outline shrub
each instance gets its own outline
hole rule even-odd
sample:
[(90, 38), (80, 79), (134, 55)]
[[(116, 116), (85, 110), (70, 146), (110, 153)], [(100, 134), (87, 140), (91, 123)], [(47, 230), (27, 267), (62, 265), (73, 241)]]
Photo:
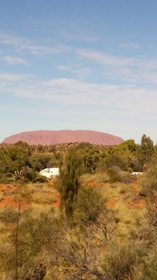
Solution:
[(153, 252), (149, 254), (143, 263), (142, 273), (142, 277), (141, 275), (140, 280), (156, 280), (157, 278), (157, 263), (156, 252)]
[(5, 184), (11, 183), (9, 182), (14, 180), (11, 179), (13, 178), (8, 177), (8, 175), (6, 174), (4, 174), (0, 176), (0, 183)]
[(100, 183), (105, 183), (109, 181), (109, 177), (105, 172), (103, 173), (98, 173), (96, 178), (95, 182)]
[(47, 183), (48, 182), (48, 178), (44, 176), (38, 174), (33, 180), (33, 183)]
[(89, 224), (96, 222), (97, 219), (99, 214), (105, 207), (104, 205), (105, 199), (104, 199), (99, 191), (93, 188), (89, 187), (84, 187), (82, 186), (79, 191), (78, 195), (78, 199), (77, 199), (75, 215), (78, 220), (78, 217), (81, 221), (88, 225)]
[(7, 224), (8, 223), (16, 223), (18, 218), (19, 214), (16, 210), (10, 207), (6, 207), (8, 208), (3, 208), (5, 209), (1, 210), (0, 215), (0, 221), (1, 221)]
[(134, 271), (135, 273), (135, 268), (139, 261), (141, 256), (141, 252), (139, 248), (134, 244), (131, 248), (129, 244), (125, 244), (111, 243), (113, 244), (109, 244), (108, 251), (107, 255), (106, 256), (107, 265), (109, 274), (111, 278), (110, 279), (122, 280), (125, 279), (133, 279)]
[(122, 177), (121, 174), (121, 170), (118, 166), (114, 166), (112, 167), (107, 170), (107, 174), (109, 175), (109, 179), (111, 183), (119, 181), (121, 181)]
[(33, 194), (32, 197), (32, 202), (38, 203), (41, 204), (49, 204), (57, 201), (56, 197), (50, 196), (46, 196), (42, 194), (44, 193), (40, 192), (37, 192)]

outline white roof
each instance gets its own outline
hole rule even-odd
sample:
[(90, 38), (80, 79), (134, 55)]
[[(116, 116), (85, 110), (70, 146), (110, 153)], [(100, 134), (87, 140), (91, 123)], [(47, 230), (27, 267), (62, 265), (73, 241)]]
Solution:
[(48, 178), (55, 177), (59, 175), (59, 168), (57, 167), (53, 167), (55, 168), (46, 168), (40, 171), (39, 174)]

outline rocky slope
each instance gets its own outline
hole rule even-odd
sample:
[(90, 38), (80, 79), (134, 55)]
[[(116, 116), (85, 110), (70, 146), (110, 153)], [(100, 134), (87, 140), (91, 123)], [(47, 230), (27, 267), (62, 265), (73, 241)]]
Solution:
[(19, 141), (22, 141), (27, 143), (30, 145), (39, 145), (37, 144), (46, 145), (50, 145), (64, 143), (79, 142), (77, 143), (84, 142), (88, 142), (92, 144), (103, 145), (117, 145), (123, 142), (124, 141), (122, 138), (106, 133), (88, 130), (61, 130), (57, 131), (51, 130), (39, 130), (37, 131), (32, 131), (24, 132), (10, 136), (4, 139), (2, 143), (15, 143)]

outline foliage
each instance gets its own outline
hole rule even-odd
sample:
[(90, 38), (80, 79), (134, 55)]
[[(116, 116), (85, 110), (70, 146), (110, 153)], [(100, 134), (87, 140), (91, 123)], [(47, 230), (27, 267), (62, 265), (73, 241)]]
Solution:
[(147, 257), (145, 259), (143, 263), (142, 270), (142, 274), (139, 278), (139, 280), (156, 280), (157, 278), (157, 263), (156, 252), (152, 252), (150, 253), (149, 253)]
[(53, 154), (46, 154), (40, 153), (42, 154), (32, 154), (29, 160), (30, 163), (32, 168), (36, 171), (38, 171), (38, 172), (43, 169), (50, 166), (54, 166), (55, 162), (55, 158), (54, 158)]
[(125, 141), (119, 145), (111, 146), (105, 146), (95, 145), (88, 143), (72, 143), (56, 145), (44, 146), (40, 145), (36, 146), (30, 146), (23, 142), (18, 142), (14, 144), (6, 145), (2, 145), (0, 148), (0, 161), (4, 163), (0, 167), (0, 179), (2, 182), (6, 182), (10, 180), (15, 180), (36, 181), (37, 173), (42, 169), (49, 166), (58, 166), (62, 165), (64, 157), (69, 149), (72, 148), (76, 149), (82, 160), (83, 172), (93, 173), (98, 171), (102, 171), (106, 172), (107, 168), (111, 168), (114, 166), (118, 166), (121, 170), (126, 171), (140, 171), (145, 161), (149, 161), (150, 157), (155, 149), (151, 140), (149, 137), (143, 136), (141, 140), (141, 145), (136, 144), (133, 139), (130, 139)]
[[(54, 181), (60, 193), (62, 212), (58, 211), (58, 207), (52, 207), (49, 203), (56, 198), (57, 190), (51, 189), (54, 183), (50, 181), (44, 184), (19, 184), (18, 192), (12, 201), (17, 205), (22, 199), (33, 203), (24, 211), (9, 207), (1, 208), (0, 215), (0, 274), (2, 279), (24, 279), (32, 274), (34, 269), (38, 270), (40, 263), (43, 270), (43, 276), (45, 280), (73, 280), (78, 279), (83, 280), (140, 280), (157, 279), (156, 259), (157, 237), (157, 154), (150, 137), (142, 136), (141, 145), (136, 145), (132, 139), (128, 140), (121, 144), (113, 147), (100, 147), (85, 143), (72, 145), (68, 144), (62, 146), (58, 145), (50, 147), (29, 147), (23, 143), (0, 147), (0, 159), (3, 163), (0, 167), (0, 179), (12, 177), (16, 180), (39, 182), (41, 178), (36, 174), (40, 167), (49, 164), (57, 163), (61, 165), (60, 176)], [(138, 180), (140, 184), (140, 191), (135, 178), (130, 184), (131, 175), (127, 172), (145, 167), (144, 173)], [(6, 192), (2, 188), (1, 195), (3, 204), (6, 197)], [(44, 204), (41, 210), (40, 202)], [(37, 207), (34, 201), (40, 205)], [(84, 174), (80, 177), (83, 170)]]
[(78, 198), (76, 203), (75, 216), (75, 220), (80, 220), (81, 224), (85, 223), (83, 224), (89, 225), (96, 222), (98, 218), (99, 214), (105, 210), (105, 200), (102, 196), (100, 192), (94, 188), (89, 187), (81, 186), (78, 193)]
[(107, 265), (109, 271), (108, 276), (110, 275), (110, 279), (120, 280), (125, 279), (133, 279), (133, 278), (135, 274), (135, 268), (138, 263), (139, 263), (141, 254), (140, 246), (133, 242), (132, 246), (130, 246), (124, 242), (123, 244), (120, 244), (114, 241), (108, 244), (108, 251), (106, 255)]
[(2, 177), (8, 174), (8, 176), (9, 178), (11, 173), (14, 178), (14, 180), (18, 180), (18, 179), (22, 180), (23, 178), (27, 177), (29, 166), (29, 158), (31, 154), (31, 150), (29, 145), (26, 143), (20, 141), (12, 145), (7, 148), (2, 147), (0, 150), (0, 159), (3, 163), (1, 170), (0, 168), (0, 173), (3, 174)]
[(124, 142), (119, 145), (106, 147), (104, 148), (102, 153), (103, 157), (102, 156), (97, 165), (97, 169), (100, 171), (106, 171), (106, 170), (111, 168), (114, 166), (118, 166), (121, 170), (126, 171), (130, 171), (138, 169), (138, 161), (136, 156), (138, 144), (135, 144), (134, 140), (131, 139)]
[(19, 215), (15, 209), (10, 207), (6, 207), (8, 208), (4, 208), (0, 213), (0, 221), (1, 221), (7, 224), (10, 223), (10, 224), (12, 223), (16, 223), (18, 216)]
[(77, 151), (73, 148), (71, 148), (65, 156), (63, 165), (60, 171), (60, 174), (58, 180), (58, 184), (60, 184), (59, 190), (61, 195), (61, 209), (64, 210), (66, 215), (70, 217), (73, 213), (74, 209), (74, 203), (77, 197), (78, 190), (80, 185), (79, 179), (81, 172), (81, 165), (82, 163), (81, 158)]
[(81, 155), (83, 161), (84, 169), (85, 172), (89, 172), (90, 173), (95, 171), (97, 167), (99, 162), (102, 158), (102, 152), (100, 148), (96, 146), (89, 143), (80, 143), (77, 147), (77, 149)]
[[(144, 259), (147, 268), (148, 261), (145, 248), (142, 246), (144, 235), (139, 235), (137, 228), (133, 238), (130, 234), (122, 237), (119, 233), (119, 228), (122, 224), (117, 222), (117, 212), (113, 210), (109, 210), (106, 203), (107, 189), (103, 188), (101, 190), (96, 187), (87, 187), (86, 185), (79, 188), (75, 205), (75, 209), (72, 222), (65, 215), (52, 208), (46, 208), (40, 213), (35, 213), (32, 207), (21, 213), (18, 226), (18, 236), (17, 233), (17, 218), (5, 238), (5, 246), (0, 243), (0, 249), (1, 257), (0, 264), (2, 272), (6, 271), (6, 275), (12, 279), (15, 274), (15, 267), (17, 267), (17, 274), (19, 280), (23, 279), (33, 271), (37, 264), (41, 263), (46, 270), (45, 280), (49, 280), (53, 279), (57, 280), (78, 279), (94, 280), (101, 279), (117, 280), (127, 279), (131, 280), (138, 279), (137, 271), (139, 271), (141, 276), (145, 268), (142, 264)], [(38, 190), (43, 191), (46, 185), (31, 185), (29, 190), (31, 194), (31, 187), (38, 192)], [(117, 189), (112, 189), (112, 195), (116, 192), (116, 196), (120, 191), (117, 183)], [(88, 174), (90, 177), (95, 175)], [(123, 210), (122, 216), (125, 215)], [(15, 254), (17, 249), (18, 255)], [(17, 263), (14, 262), (17, 258)], [(127, 185), (125, 187), (127, 191)]]
[(148, 167), (149, 162), (150, 162), (155, 150), (154, 147), (153, 141), (148, 137), (144, 134), (141, 139), (141, 141), (138, 151), (138, 158), (141, 165), (142, 170), (143, 170)]
[(145, 175), (142, 181), (141, 180), (142, 191), (150, 198), (148, 199), (154, 200), (156, 195), (157, 195), (157, 161), (152, 161), (154, 162), (150, 163), (149, 169), (145, 173)]
[(111, 167), (107, 170), (108, 176), (109, 174), (110, 182), (114, 183), (113, 182), (121, 181), (122, 178), (121, 173), (121, 168), (120, 170), (119, 166), (113, 166)]
[(145, 174), (145, 175), (141, 181), (141, 193), (145, 195), (145, 199), (147, 204), (148, 215), (149, 223), (150, 221), (150, 226), (155, 227), (157, 230), (157, 161), (152, 160), (154, 161), (151, 163), (149, 168)]

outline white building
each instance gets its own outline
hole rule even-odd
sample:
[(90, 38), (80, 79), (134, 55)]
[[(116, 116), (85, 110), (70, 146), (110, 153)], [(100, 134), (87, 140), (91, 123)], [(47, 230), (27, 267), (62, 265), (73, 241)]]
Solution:
[(48, 178), (54, 178), (59, 175), (59, 168), (57, 167), (53, 167), (55, 168), (46, 168), (40, 171), (39, 174)]

